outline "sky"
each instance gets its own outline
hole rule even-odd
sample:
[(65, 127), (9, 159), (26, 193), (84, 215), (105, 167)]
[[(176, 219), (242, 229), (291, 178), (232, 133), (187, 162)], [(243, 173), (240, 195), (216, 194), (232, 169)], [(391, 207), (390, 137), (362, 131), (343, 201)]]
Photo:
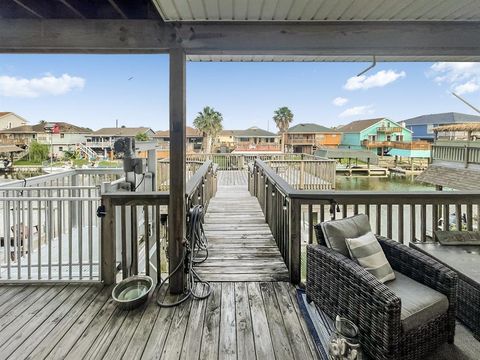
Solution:
[[(294, 115), (293, 124), (311, 122), (330, 127), (348, 123), (355, 120), (377, 117), (387, 117), (398, 122), (418, 115), (453, 111), (474, 114), (476, 113), (449, 93), (454, 90), (474, 105), (480, 106), (480, 63), (380, 63), (361, 77), (355, 76), (370, 63), (187, 63), (187, 124), (191, 125), (197, 113), (205, 106), (211, 106), (223, 114), (225, 129), (245, 129), (252, 126), (275, 130), (272, 118), (274, 110), (282, 106), (290, 107)], [(0, 55), (0, 111), (12, 111), (25, 118), (33, 125), (41, 120), (54, 122), (63, 121), (90, 128), (114, 127), (116, 120), (124, 126), (146, 126), (156, 130), (168, 129), (168, 55)]]

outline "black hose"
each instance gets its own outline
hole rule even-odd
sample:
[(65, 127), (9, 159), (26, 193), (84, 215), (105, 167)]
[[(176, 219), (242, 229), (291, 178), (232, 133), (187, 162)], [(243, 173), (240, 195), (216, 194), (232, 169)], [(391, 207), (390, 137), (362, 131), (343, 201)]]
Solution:
[[(187, 240), (184, 242), (185, 250), (183, 258), (169, 276), (162, 280), (158, 286), (156, 302), (161, 307), (172, 307), (180, 305), (191, 297), (200, 300), (205, 299), (210, 295), (212, 291), (210, 283), (203, 281), (194, 269), (194, 265), (204, 262), (208, 257), (208, 242), (204, 232), (202, 223), (203, 219), (203, 206), (197, 205), (190, 209), (188, 216)], [(176, 273), (181, 269), (183, 263), (186, 276), (186, 287), (184, 293), (184, 297), (177, 301), (172, 303), (165, 303), (159, 300), (160, 288)], [(195, 282), (202, 283), (207, 289), (203, 296), (194, 292), (194, 288)], [(196, 258), (201, 251), (205, 251), (205, 255), (200, 259)]]

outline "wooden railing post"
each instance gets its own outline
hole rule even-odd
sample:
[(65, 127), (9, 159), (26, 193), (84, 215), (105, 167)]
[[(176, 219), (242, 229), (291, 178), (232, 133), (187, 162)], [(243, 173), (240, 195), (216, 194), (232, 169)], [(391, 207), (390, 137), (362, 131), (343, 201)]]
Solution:
[(115, 237), (116, 239), (115, 230), (115, 208), (112, 206), (111, 201), (108, 197), (102, 197), (102, 204), (105, 208), (105, 215), (101, 221), (101, 279), (105, 285), (111, 285), (115, 283), (116, 269), (116, 244)]
[(466, 168), (468, 167), (469, 159), (469, 149), (468, 145), (465, 145), (464, 150), (464, 167)]
[(290, 226), (289, 232), (290, 242), (289, 240), (290, 248), (290, 259), (289, 263), (290, 279), (291, 283), (296, 284), (300, 283), (301, 279), (301, 201), (292, 198), (290, 206), (290, 222), (289, 220)]
[(305, 184), (305, 162), (306, 161), (302, 160), (300, 162), (300, 174), (299, 185), (299, 189), (302, 189), (303, 191)]

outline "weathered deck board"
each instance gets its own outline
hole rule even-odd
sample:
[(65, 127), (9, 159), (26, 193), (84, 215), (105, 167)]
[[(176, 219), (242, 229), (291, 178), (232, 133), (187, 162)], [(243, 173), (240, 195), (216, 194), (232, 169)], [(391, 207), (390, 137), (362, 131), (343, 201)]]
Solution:
[[(0, 359), (83, 359), (87, 358), (146, 359), (172, 358), (177, 359), (260, 359), (311, 359), (316, 357), (312, 341), (298, 307), (294, 286), (286, 282), (269, 283), (265, 282), (212, 283), (213, 294), (204, 301), (189, 300), (180, 308), (159, 308), (153, 295), (143, 307), (129, 311), (118, 311), (109, 298), (111, 289), (98, 286), (50, 286), (46, 291), (45, 286), (28, 285), (32, 295), (24, 298), (18, 306), (22, 311), (20, 316), (16, 307), (6, 307), (0, 302), (0, 319), (17, 315), (13, 322), (0, 329), (0, 340), (5, 351), (0, 352)], [(477, 359), (480, 351), (480, 343), (462, 325), (458, 324), (455, 344), (443, 344), (428, 360), (467, 359)], [(12, 297), (21, 292), (23, 287), (5, 285)], [(168, 294), (165, 288), (160, 295), (168, 303), (178, 298)]]
[[(295, 341), (303, 343), (303, 349), (308, 349), (309, 334), (305, 333), (298, 317), (285, 317), (279, 306), (282, 300), (284, 306), (293, 311), (296, 306), (290, 297), (276, 301), (274, 284), (268, 283), (212, 283), (213, 294), (205, 300), (189, 300), (177, 308), (160, 308), (155, 302), (155, 296), (151, 296), (149, 302), (142, 307), (129, 311), (119, 311), (108, 298), (111, 288), (78, 285), (52, 288), (46, 291), (43, 286), (29, 285), (32, 294), (42, 294), (45, 298), (43, 302), (34, 297), (26, 297), (21, 304), (25, 309), (34, 308), (36, 316), (16, 331), (8, 331), (9, 338), (1, 337), (6, 351), (0, 354), (0, 359), (87, 359), (210, 359), (273, 359), (281, 354), (289, 354), (284, 348), (293, 349), (297, 346), (287, 336), (290, 326), (297, 332)], [(160, 298), (167, 302), (174, 302), (178, 297), (169, 295), (166, 289), (161, 289)], [(13, 296), (21, 292), (22, 287), (5, 285)], [(8, 317), (16, 308), (9, 308), (5, 313), (0, 302), (0, 315)], [(307, 350), (302, 359), (316, 358)], [(285, 290), (294, 287), (288, 283), (284, 283)], [(282, 339), (272, 339), (282, 333)], [(281, 344), (282, 348), (277, 350), (277, 344)], [(42, 305), (36, 309), (37, 302)], [(205, 291), (199, 287), (196, 291)]]
[(219, 171), (218, 176), (218, 188), (216, 196), (210, 202), (205, 218), (204, 229), (209, 242), (209, 257), (205, 262), (197, 267), (197, 272), (203, 280), (232, 282), (241, 281), (288, 281), (289, 277), (288, 270), (275, 242), (269, 227), (265, 222), (264, 215), (256, 198), (251, 196), (247, 188), (247, 173), (243, 171)]

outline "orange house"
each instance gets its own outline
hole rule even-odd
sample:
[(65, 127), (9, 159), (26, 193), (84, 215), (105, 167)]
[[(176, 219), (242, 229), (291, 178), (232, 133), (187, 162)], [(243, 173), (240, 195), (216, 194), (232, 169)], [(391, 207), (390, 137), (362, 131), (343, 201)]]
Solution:
[(287, 152), (313, 154), (318, 147), (338, 147), (341, 141), (341, 132), (313, 123), (301, 123), (288, 129), (288, 132), (284, 136)]

